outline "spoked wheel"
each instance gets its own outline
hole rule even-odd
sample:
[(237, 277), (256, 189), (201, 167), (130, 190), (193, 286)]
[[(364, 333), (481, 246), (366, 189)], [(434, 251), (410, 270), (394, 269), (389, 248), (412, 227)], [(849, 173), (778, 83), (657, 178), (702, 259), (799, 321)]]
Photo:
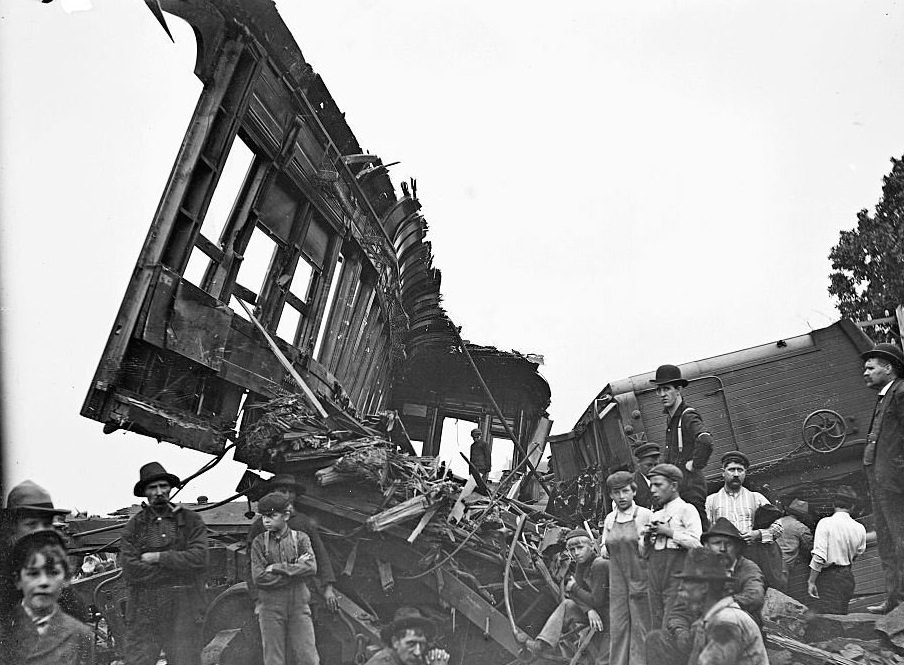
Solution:
[(803, 423), (802, 433), (804, 442), (809, 448), (818, 453), (830, 453), (838, 449), (843, 445), (846, 435), (846, 427), (843, 417), (835, 411), (824, 409), (813, 412), (806, 417)]

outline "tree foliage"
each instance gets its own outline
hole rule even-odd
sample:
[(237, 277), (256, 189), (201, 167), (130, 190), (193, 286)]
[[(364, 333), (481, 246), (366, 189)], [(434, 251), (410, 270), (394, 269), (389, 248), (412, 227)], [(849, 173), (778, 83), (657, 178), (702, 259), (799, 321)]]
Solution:
[[(893, 316), (897, 306), (904, 303), (904, 158), (891, 160), (893, 168), (883, 179), (882, 195), (872, 215), (866, 208), (857, 214), (857, 227), (849, 231), (841, 231), (838, 244), (831, 249), (829, 256), (833, 270), (830, 274), (829, 293), (837, 299), (837, 306), (843, 316), (856, 321)], [(899, 335), (898, 326), (893, 326), (895, 332)]]

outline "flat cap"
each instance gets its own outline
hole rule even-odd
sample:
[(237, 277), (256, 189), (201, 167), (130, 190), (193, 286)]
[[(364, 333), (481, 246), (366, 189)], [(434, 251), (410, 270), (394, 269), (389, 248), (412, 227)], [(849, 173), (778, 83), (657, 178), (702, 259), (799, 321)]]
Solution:
[(655, 466), (648, 472), (648, 477), (657, 476), (663, 476), (674, 482), (681, 482), (683, 478), (683, 473), (676, 465), (663, 463)]
[(566, 543), (569, 539), (581, 537), (586, 538), (591, 538), (590, 534), (586, 530), (582, 528), (576, 528), (571, 530), (566, 534), (565, 539)]
[(607, 490), (611, 491), (628, 486), (634, 481), (634, 474), (627, 471), (618, 471), (608, 476), (606, 482)]
[(260, 499), (258, 503), (257, 512), (262, 515), (271, 515), (275, 513), (281, 513), (290, 509), (291, 503), (288, 497), (284, 494), (277, 492), (271, 492)]
[(661, 454), (661, 448), (658, 443), (648, 442), (649, 443), (644, 443), (638, 446), (634, 449), (634, 457), (639, 460), (645, 457)]
[(732, 450), (723, 454), (721, 458), (721, 464), (723, 468), (730, 462), (737, 462), (741, 464), (746, 468), (749, 468), (750, 464), (750, 460), (742, 451)]

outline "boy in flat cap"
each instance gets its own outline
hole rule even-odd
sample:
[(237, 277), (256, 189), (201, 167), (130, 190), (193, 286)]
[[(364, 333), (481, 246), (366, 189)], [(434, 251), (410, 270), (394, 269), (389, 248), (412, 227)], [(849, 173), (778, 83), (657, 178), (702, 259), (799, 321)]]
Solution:
[(812, 610), (822, 614), (847, 614), (849, 603), (855, 588), (855, 581), (851, 570), (852, 562), (866, 551), (866, 531), (864, 526), (852, 518), (850, 514), (857, 501), (857, 495), (850, 486), (839, 486), (833, 497), (834, 513), (818, 522), (814, 537), (808, 584), (808, 593), (815, 601), (812, 605)]
[(740, 451), (728, 451), (721, 458), (723, 478), (723, 487), (718, 491), (708, 496), (706, 500), (706, 510), (710, 523), (724, 517), (736, 527), (747, 544), (747, 556), (760, 566), (767, 578), (768, 585), (779, 590), (783, 589), (786, 581), (782, 576), (781, 553), (776, 540), (783, 534), (783, 525), (780, 519), (780, 512), (775, 508), (774, 519), (767, 528), (757, 528), (755, 522), (758, 510), (771, 505), (763, 494), (749, 490), (743, 485), (750, 463), (748, 457)]
[(644, 665), (644, 643), (651, 619), (648, 591), (648, 573), (645, 559), (641, 555), (641, 535), (652, 520), (652, 511), (634, 503), (636, 485), (633, 474), (627, 471), (618, 471), (607, 478), (607, 489), (615, 508), (606, 515), (602, 538), (603, 556), (609, 559), (609, 577), (610, 587), (609, 610), (610, 640), (610, 662), (614, 665)]
[(309, 537), (304, 532), (292, 530), (288, 524), (291, 513), (289, 499), (282, 493), (273, 492), (261, 498), (257, 506), (265, 531), (255, 538), (251, 546), (252, 578), (258, 589), (260, 607), (258, 617), (262, 636), (264, 665), (285, 665), (292, 662), (302, 665), (319, 665), (319, 657), (316, 648), (314, 631), (309, 604), (312, 597), (305, 581), (317, 573), (317, 564)]
[(652, 381), (661, 400), (667, 420), (665, 462), (678, 466), (683, 475), (680, 493), (682, 498), (695, 507), (698, 512), (703, 528), (707, 528), (708, 524), (704, 506), (707, 493), (706, 483), (703, 472), (713, 451), (713, 440), (699, 413), (685, 402), (682, 392), (689, 382), (683, 378), (680, 368), (674, 365), (661, 365), (656, 372), (655, 377)]
[(679, 486), (682, 481), (682, 471), (672, 464), (660, 464), (650, 469), (651, 491), (659, 509), (654, 512), (650, 523), (644, 530), (643, 548), (648, 557), (650, 600), (653, 628), (665, 627), (665, 621), (676, 600), (680, 581), (674, 576), (681, 568), (688, 550), (699, 547), (702, 530), (699, 514), (695, 508), (679, 496)]
[(883, 613), (892, 611), (900, 602), (904, 593), (904, 518), (904, 453), (904, 353), (897, 345), (882, 343), (860, 355), (864, 362), (863, 376), (867, 387), (878, 392), (878, 397), (871, 419), (863, 456), (863, 463), (868, 481), (875, 523), (879, 555), (885, 575), (886, 600), (879, 605), (866, 608), (872, 612)]
[(557, 646), (561, 637), (574, 623), (586, 621), (593, 630), (600, 632), (604, 631), (609, 599), (609, 562), (597, 555), (590, 535), (585, 529), (574, 529), (566, 534), (566, 549), (576, 564), (573, 576), (568, 579), (565, 585), (565, 597), (549, 617), (536, 639), (532, 639), (523, 631), (517, 630), (515, 636), (517, 641), (523, 644), (534, 654), (541, 654)]
[(123, 531), (121, 551), (121, 562), (128, 595), (125, 665), (156, 665), (163, 649), (169, 665), (195, 665), (200, 662), (201, 640), (200, 620), (205, 609), (204, 587), (208, 556), (207, 527), (197, 513), (170, 502), (170, 492), (181, 483), (178, 477), (169, 473), (156, 461), (141, 466), (138, 480), (134, 487), (134, 496), (145, 498), (141, 510), (130, 518)]

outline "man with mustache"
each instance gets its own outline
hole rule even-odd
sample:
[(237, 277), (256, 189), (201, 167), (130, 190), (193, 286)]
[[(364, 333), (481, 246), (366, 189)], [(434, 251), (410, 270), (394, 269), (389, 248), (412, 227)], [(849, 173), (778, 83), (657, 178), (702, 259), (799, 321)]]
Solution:
[(133, 494), (146, 499), (140, 511), (133, 516), (123, 529), (121, 553), (122, 570), (128, 593), (126, 642), (124, 652), (126, 665), (156, 665), (163, 649), (168, 665), (197, 665), (200, 661), (200, 622), (204, 609), (204, 576), (207, 568), (208, 546), (206, 525), (197, 513), (169, 502), (170, 493), (180, 482), (178, 477), (169, 473), (156, 461), (141, 467)]

